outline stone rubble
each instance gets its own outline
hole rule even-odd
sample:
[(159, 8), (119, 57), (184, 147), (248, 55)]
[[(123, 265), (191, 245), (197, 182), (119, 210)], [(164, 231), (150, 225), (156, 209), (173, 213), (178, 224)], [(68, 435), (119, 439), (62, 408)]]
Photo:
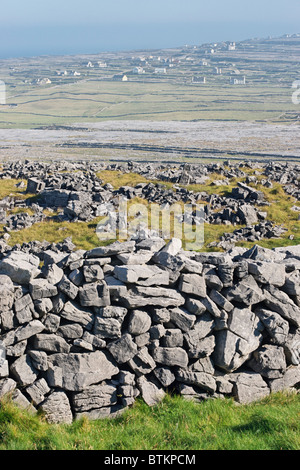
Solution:
[[(25, 191), (33, 196), (26, 200), (8, 197), (0, 201), (0, 223), (4, 225), (7, 238), (10, 231), (27, 228), (50, 217), (55, 220), (75, 222), (80, 221), (90, 221), (99, 216), (109, 216), (102, 230), (106, 233), (117, 222), (116, 210), (120, 196), (129, 200), (138, 197), (165, 207), (181, 202), (188, 204), (203, 204), (203, 215), (190, 214), (190, 223), (199, 224), (203, 222), (210, 224), (245, 225), (246, 227), (224, 236), (216, 245), (226, 250), (240, 240), (254, 242), (263, 238), (274, 238), (282, 236), (283, 229), (266, 221), (267, 211), (259, 209), (268, 205), (263, 193), (254, 187), (259, 182), (266, 187), (272, 187), (272, 181), (281, 183), (288, 194), (300, 200), (299, 166), (292, 164), (242, 162), (233, 164), (229, 161), (222, 164), (213, 163), (203, 164), (161, 164), (137, 162), (129, 162), (125, 164), (105, 164), (101, 162), (60, 162), (48, 163), (27, 161), (4, 163), (0, 178), (5, 179), (13, 178), (27, 180)], [(118, 171), (125, 173), (135, 172), (151, 181), (144, 183), (138, 183), (135, 187), (123, 186), (116, 190), (109, 184), (105, 184), (95, 174), (103, 170)], [(210, 183), (216, 187), (221, 184), (230, 188), (226, 197), (201, 191), (193, 191), (178, 185), (205, 184), (216, 172), (221, 178)], [(228, 185), (231, 178), (244, 178), (244, 182), (237, 182), (235, 188)], [(254, 173), (250, 177), (244, 169), (250, 169), (266, 178), (258, 180)], [(173, 188), (167, 188), (156, 180), (172, 183)]]

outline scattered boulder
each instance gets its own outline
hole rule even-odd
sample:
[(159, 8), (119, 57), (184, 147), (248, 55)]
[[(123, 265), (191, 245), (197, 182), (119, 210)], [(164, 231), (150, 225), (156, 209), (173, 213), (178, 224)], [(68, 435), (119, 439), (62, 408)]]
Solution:
[(235, 379), (233, 390), (234, 395), (239, 403), (244, 404), (250, 403), (262, 399), (270, 394), (270, 390), (267, 384), (259, 373), (253, 373), (239, 373)]

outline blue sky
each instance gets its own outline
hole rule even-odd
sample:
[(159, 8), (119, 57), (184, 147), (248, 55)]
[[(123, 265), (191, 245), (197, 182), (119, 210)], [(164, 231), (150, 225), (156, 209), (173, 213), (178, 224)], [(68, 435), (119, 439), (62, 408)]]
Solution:
[(45, 2), (38, 0), (12, 0), (1, 5), (0, 16), (0, 57), (46, 54), (81, 53), (92, 53), (111, 50), (154, 48), (177, 46), (185, 44), (197, 44), (213, 41), (246, 39), (252, 37), (266, 37), (270, 35), (280, 35), (286, 33), (300, 32), (300, 0), (216, 0), (212, 1), (192, 0), (112, 0), (52, 0)]

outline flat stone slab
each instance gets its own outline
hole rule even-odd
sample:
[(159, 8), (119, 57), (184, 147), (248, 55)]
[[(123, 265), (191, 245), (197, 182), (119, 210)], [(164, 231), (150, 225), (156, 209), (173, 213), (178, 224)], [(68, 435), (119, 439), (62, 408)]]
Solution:
[(153, 357), (156, 362), (162, 365), (169, 366), (187, 367), (189, 359), (187, 354), (185, 350), (181, 348), (176, 347), (172, 348), (164, 347), (158, 347), (153, 350)]
[(270, 394), (270, 390), (267, 384), (263, 379), (261, 375), (257, 373), (239, 373), (234, 384), (234, 389), (233, 387), (234, 394), (238, 402), (242, 404), (245, 404), (260, 400)]
[(75, 413), (80, 413), (109, 406), (115, 405), (117, 402), (117, 390), (116, 386), (111, 385), (104, 382), (100, 383), (101, 384), (92, 385), (86, 390), (73, 394), (72, 398), (72, 402), (74, 409)]
[(129, 253), (133, 251), (135, 247), (135, 243), (134, 241), (122, 242), (124, 243), (118, 242), (118, 241), (110, 245), (96, 248), (95, 248), (86, 252), (86, 257), (88, 258), (109, 257), (107, 256), (117, 255), (123, 253)]
[(113, 377), (120, 371), (114, 363), (113, 359), (105, 352), (99, 351), (94, 351), (96, 352), (84, 353), (54, 354), (49, 356), (49, 360), (53, 366), (61, 370), (61, 383), (56, 384), (67, 391), (81, 391), (91, 385)]
[(39, 265), (40, 261), (38, 257), (19, 251), (12, 252), (0, 262), (0, 273), (9, 276), (12, 281), (22, 285), (29, 284), (31, 280), (35, 278), (40, 274)]
[(154, 306), (167, 307), (174, 306), (174, 307), (182, 305), (185, 303), (185, 298), (177, 291), (173, 289), (162, 288), (146, 287), (142, 287), (138, 286), (128, 290), (126, 296), (120, 295), (120, 300), (126, 308), (135, 308), (149, 306)]

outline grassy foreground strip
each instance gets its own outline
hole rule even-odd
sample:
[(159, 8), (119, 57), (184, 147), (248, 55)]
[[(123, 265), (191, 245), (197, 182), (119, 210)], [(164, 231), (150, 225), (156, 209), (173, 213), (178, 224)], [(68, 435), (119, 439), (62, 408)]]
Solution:
[(0, 450), (167, 450), (300, 450), (300, 393), (276, 393), (259, 402), (239, 406), (231, 399), (208, 400), (199, 404), (188, 401), (179, 396), (166, 396), (162, 403), (152, 408), (148, 407), (142, 400), (138, 399), (133, 407), (117, 418), (94, 421), (83, 419), (75, 422), (71, 425), (51, 425), (46, 423), (42, 416), (31, 416), (17, 408), (8, 401), (2, 402), (0, 410)]

